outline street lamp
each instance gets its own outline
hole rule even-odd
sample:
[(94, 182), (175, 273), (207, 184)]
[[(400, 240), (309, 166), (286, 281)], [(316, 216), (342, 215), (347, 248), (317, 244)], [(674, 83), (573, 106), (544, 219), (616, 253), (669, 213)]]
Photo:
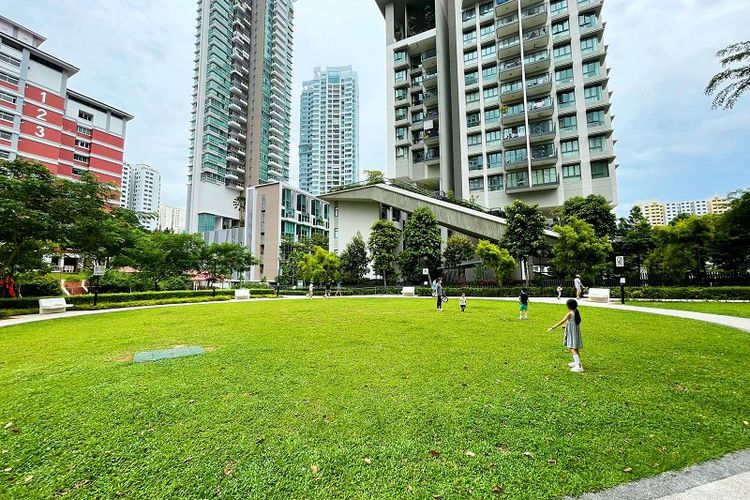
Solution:
[[(105, 266), (101, 266), (97, 265), (98, 266), (94, 266), (94, 275), (96, 279), (94, 298), (93, 306), (96, 306), (98, 302), (98, 298), (100, 278), (105, 272), (106, 270)], [(97, 264), (102, 257), (100, 256), (107, 250), (103, 247), (99, 247), (98, 250), (99, 254), (97, 258)]]

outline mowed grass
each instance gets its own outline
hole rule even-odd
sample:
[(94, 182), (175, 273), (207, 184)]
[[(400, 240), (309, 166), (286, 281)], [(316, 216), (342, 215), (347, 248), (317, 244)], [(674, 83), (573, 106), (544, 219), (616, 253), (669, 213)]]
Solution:
[[(470, 300), (467, 313), (462, 315), (454, 298), (439, 315), (430, 299), (315, 299), (191, 306), (64, 319), (0, 329), (0, 498), (47, 498), (62, 494), (74, 498), (334, 498), (493, 498), (550, 498), (594, 490), (717, 457), (750, 444), (750, 334), (689, 320), (582, 307), (585, 374), (570, 374), (560, 332), (546, 333), (545, 329), (565, 314), (564, 306), (531, 304), (530, 321), (518, 321), (516, 303)], [(201, 345), (211, 351), (201, 356), (141, 364), (128, 361), (135, 352), (179, 345)]]
[(653, 302), (631, 301), (627, 304), (636, 306), (656, 308), (682, 310), (723, 315), (745, 318), (750, 318), (750, 302), (735, 303), (731, 302), (661, 302), (659, 301)]

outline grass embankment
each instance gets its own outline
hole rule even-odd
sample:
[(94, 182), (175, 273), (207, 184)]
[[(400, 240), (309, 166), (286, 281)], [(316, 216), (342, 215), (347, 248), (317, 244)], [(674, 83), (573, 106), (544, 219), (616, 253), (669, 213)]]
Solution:
[[(728, 328), (668, 317), (583, 307), (584, 374), (569, 373), (560, 332), (546, 333), (545, 329), (564, 314), (563, 306), (532, 304), (529, 321), (518, 321), (516, 303), (470, 300), (467, 313), (462, 315), (454, 298), (439, 315), (429, 300), (369, 299), (318, 299), (239, 303), (125, 312), (0, 328), (0, 472), (0, 498), (45, 498), (68, 493), (76, 498), (205, 498), (220, 495), (230, 498), (391, 498), (474, 497), (550, 498), (594, 490), (717, 457), (750, 445), (750, 335)], [(133, 353), (177, 345), (202, 345), (209, 351), (203, 356), (132, 365)]]

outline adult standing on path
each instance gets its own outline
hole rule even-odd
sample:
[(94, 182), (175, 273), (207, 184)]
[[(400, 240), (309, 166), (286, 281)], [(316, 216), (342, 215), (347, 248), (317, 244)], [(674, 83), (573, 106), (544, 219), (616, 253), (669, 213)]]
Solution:
[(314, 292), (314, 284), (311, 282), (310, 281), (309, 287), (308, 298), (311, 299), (313, 298)]
[(576, 275), (575, 279), (574, 280), (574, 286), (576, 290), (576, 297), (579, 301), (582, 298), (583, 292), (584, 287), (580, 278), (580, 275)]
[(438, 278), (436, 282), (436, 288), (435, 286), (436, 291), (437, 303), (437, 311), (442, 313), (443, 293), (442, 278)]

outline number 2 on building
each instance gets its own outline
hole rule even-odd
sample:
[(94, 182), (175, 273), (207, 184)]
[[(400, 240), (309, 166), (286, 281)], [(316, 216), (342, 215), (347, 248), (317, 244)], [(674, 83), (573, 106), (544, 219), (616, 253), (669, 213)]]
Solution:
[(46, 117), (48, 113), (45, 109), (41, 108), (38, 108), (37, 111), (37, 119), (44, 121), (46, 121)]

